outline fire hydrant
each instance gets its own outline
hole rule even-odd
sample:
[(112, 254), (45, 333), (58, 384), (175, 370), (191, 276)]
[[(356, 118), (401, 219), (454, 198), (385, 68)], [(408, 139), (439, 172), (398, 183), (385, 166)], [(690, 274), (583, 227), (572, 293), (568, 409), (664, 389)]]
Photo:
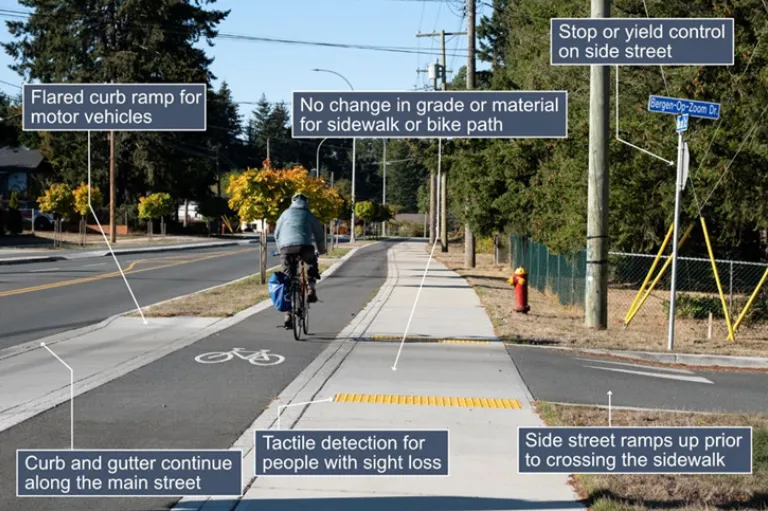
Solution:
[(528, 304), (528, 294), (527, 271), (521, 266), (515, 270), (514, 275), (507, 282), (515, 288), (515, 304), (514, 308), (515, 312), (526, 313), (530, 310), (530, 306)]

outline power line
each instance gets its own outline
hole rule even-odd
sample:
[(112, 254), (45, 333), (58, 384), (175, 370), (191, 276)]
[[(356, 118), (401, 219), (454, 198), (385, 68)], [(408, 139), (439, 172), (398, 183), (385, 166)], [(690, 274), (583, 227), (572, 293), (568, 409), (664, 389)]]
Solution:
[[(225, 40), (234, 40), (278, 44), (321, 47), (343, 49), (352, 49), (368, 51), (376, 51), (394, 53), (412, 54), (439, 55), (433, 51), (426, 52), (416, 47), (410, 47), (340, 43), (268, 37), (243, 34), (239, 34), (220, 32), (213, 38)], [(7, 9), (0, 9), (0, 17), (12, 17), (26, 19), (30, 18), (30, 13), (21, 11), (14, 11)], [(161, 31), (166, 33), (181, 34), (187, 33), (184, 31), (165, 27), (158, 27)], [(128, 26), (133, 25), (129, 21)]]
[(21, 89), (21, 86), (18, 85), (13, 83), (2, 80), (0, 80), (0, 83), (20, 89)]

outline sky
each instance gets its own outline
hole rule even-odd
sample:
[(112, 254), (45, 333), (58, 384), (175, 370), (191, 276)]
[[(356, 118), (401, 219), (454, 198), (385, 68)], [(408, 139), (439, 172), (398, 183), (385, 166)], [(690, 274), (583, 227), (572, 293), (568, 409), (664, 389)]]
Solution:
[[(466, 31), (466, 18), (461, 18), (461, 0), (218, 0), (211, 8), (232, 11), (219, 26), (220, 33), (317, 42), (405, 48), (432, 54), (399, 53), (217, 38), (212, 48), (206, 46), (206, 52), (215, 59), (211, 67), (217, 77), (216, 88), (222, 80), (227, 80), (236, 102), (257, 102), (263, 93), (269, 101), (290, 103), (292, 90), (345, 90), (349, 88), (342, 78), (329, 73), (313, 72), (314, 68), (328, 69), (344, 75), (356, 90), (409, 90), (427, 85), (428, 75), (416, 71), (439, 58), (440, 37), (416, 37), (416, 33)], [(448, 69), (455, 72), (466, 63), (467, 36), (454, 36), (446, 38)], [(13, 60), (3, 51), (0, 55), (0, 80), (20, 84), (21, 78), (8, 67)], [(0, 9), (27, 10), (13, 0), (0, 0)], [(0, 42), (11, 40), (4, 22), (0, 28)], [(0, 89), (12, 95), (19, 91), (14, 87), (0, 83)], [(242, 103), (240, 111), (245, 119), (254, 106)], [(478, 2), (478, 18), (483, 12), (482, 2)]]

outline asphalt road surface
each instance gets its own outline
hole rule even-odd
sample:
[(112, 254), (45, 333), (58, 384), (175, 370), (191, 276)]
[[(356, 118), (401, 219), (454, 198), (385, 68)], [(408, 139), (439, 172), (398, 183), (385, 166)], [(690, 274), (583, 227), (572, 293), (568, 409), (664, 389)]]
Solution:
[[(45, 337), (61, 331), (83, 327), (136, 308), (133, 300), (111, 256), (18, 265), (0, 266), (0, 349)], [(117, 256), (140, 307), (224, 283), (257, 272), (259, 268), (259, 253), (258, 244), (203, 249)], [(278, 258), (272, 256), (273, 245), (268, 247), (267, 268), (279, 263)]]
[[(362, 249), (335, 273), (318, 284), (319, 302), (311, 307), (311, 335), (298, 343), (291, 332), (281, 328), (282, 314), (270, 308), (229, 329), (202, 340), (75, 398), (74, 444), (76, 449), (227, 449), (245, 431), (266, 406), (334, 339), (374, 295), (386, 278), (388, 243), (378, 243)], [(128, 499), (124, 498), (16, 498), (15, 449), (68, 449), (70, 445), (69, 424), (69, 406), (59, 406), (0, 433), (0, 511), (141, 510), (169, 509), (178, 499), (171, 498)], [(285, 357), (284, 362), (269, 366), (257, 366), (237, 358), (224, 363), (200, 364), (194, 358), (203, 353), (229, 351), (233, 349), (260, 350)]]
[(536, 400), (574, 404), (607, 405), (607, 392), (612, 391), (613, 406), (713, 412), (745, 412), (764, 413), (768, 411), (768, 373), (740, 371), (736, 372), (658, 367), (622, 360), (612, 360), (561, 350), (509, 345), (508, 350), (524, 380)]

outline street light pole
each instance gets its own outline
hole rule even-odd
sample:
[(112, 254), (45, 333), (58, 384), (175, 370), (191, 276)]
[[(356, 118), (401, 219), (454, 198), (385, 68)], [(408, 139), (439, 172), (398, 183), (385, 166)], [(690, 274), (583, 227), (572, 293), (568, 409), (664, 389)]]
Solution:
[[(350, 242), (355, 243), (355, 188), (356, 166), (356, 138), (353, 137), (352, 166), (351, 200), (351, 219), (350, 238)], [(335, 71), (324, 69), (319, 69), (317, 68), (312, 71), (330, 73), (338, 76), (344, 80), (350, 88), (354, 92), (354, 88), (347, 78)]]
[(328, 138), (324, 138), (319, 144), (317, 149), (316, 164), (316, 177), (319, 178), (320, 166), (320, 149), (322, 145), (327, 139)]

